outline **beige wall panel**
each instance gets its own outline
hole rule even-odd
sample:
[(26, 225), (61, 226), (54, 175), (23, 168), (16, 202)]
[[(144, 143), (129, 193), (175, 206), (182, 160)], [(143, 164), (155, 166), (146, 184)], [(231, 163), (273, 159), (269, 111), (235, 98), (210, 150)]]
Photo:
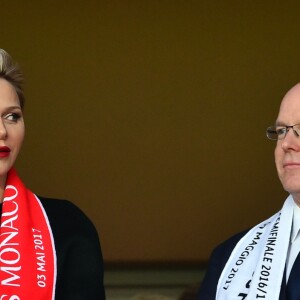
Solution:
[(253, 225), (279, 210), (286, 196), (278, 182), (273, 160), (273, 149), (275, 144), (265, 139), (265, 128), (275, 120), (280, 100), (287, 89), (300, 80), (299, 4), (295, 7), (286, 3), (280, 5), (269, 1), (119, 1), (29, 1), (6, 1), (1, 4), (1, 47), (7, 50), (19, 61), (25, 72), (27, 101), (25, 114), (27, 131), (26, 142), (16, 167), (23, 179), (34, 192), (45, 196), (71, 199), (87, 213), (99, 230), (105, 262), (187, 262), (207, 261), (211, 248), (230, 235)]

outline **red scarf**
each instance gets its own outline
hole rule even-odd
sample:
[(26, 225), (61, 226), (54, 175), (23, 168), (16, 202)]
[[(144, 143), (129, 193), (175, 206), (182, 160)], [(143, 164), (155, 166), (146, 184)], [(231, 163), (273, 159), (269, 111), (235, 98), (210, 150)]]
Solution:
[(14, 169), (9, 171), (5, 187), (0, 230), (0, 300), (30, 300), (35, 299), (54, 300), (56, 277), (56, 256), (53, 237), (47, 216), (38, 198), (29, 190), (23, 184)]

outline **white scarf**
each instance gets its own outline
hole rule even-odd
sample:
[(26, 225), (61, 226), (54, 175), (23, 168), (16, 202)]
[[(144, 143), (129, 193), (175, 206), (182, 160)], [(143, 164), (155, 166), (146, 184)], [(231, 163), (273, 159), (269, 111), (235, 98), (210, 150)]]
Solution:
[(282, 280), (286, 261), (290, 238), (293, 214), (294, 201), (291, 194), (286, 200), (281, 211), (271, 217), (253, 228), (238, 242), (224, 268), (219, 280), (217, 289), (216, 300), (233, 300), (256, 299), (275, 300), (279, 298)]

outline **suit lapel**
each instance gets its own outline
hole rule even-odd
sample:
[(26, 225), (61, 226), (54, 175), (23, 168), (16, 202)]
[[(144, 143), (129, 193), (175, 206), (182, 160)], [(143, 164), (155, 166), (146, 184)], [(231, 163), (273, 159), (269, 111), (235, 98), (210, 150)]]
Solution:
[(299, 252), (294, 263), (290, 273), (288, 281), (286, 287), (286, 293), (287, 299), (300, 299), (300, 286), (299, 282), (300, 278), (300, 252)]

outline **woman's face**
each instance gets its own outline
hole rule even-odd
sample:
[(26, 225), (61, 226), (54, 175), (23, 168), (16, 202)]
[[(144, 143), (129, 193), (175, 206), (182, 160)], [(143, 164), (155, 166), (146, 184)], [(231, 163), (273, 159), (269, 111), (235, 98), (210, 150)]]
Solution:
[(25, 129), (22, 110), (21, 109), (18, 97), (13, 86), (9, 82), (2, 78), (0, 78), (0, 184), (3, 185), (5, 184), (7, 173), (15, 163), (17, 157), (22, 145), (25, 133)]

